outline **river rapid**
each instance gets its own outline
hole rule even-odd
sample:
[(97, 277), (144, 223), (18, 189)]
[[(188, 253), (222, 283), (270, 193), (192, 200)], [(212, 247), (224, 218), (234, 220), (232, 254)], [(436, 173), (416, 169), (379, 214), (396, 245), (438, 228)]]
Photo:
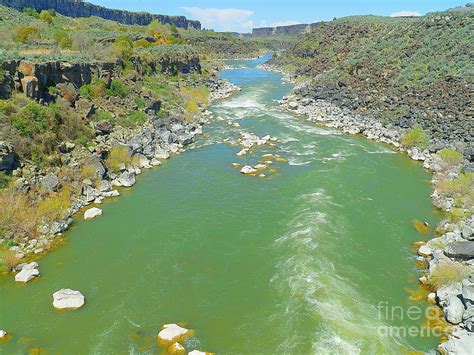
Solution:
[[(41, 278), (25, 285), (15, 284), (11, 275), (0, 277), (0, 328), (8, 330), (12, 338), (0, 347), (1, 354), (22, 353), (36, 347), (53, 354), (119, 353), (148, 354), (163, 352), (154, 339), (162, 324), (178, 323), (196, 331), (184, 344), (187, 350), (197, 349), (226, 354), (382, 354), (399, 353), (404, 350), (426, 351), (435, 347), (437, 338), (389, 333), (390, 327), (421, 328), (425, 318), (407, 317), (410, 306), (425, 307), (424, 303), (409, 301), (410, 291), (418, 288), (412, 246), (420, 237), (410, 222), (416, 218), (435, 225), (437, 221), (430, 200), (429, 175), (415, 162), (384, 145), (315, 125), (282, 110), (276, 101), (291, 90), (291, 85), (283, 82), (280, 74), (257, 69), (266, 58), (257, 60), (230, 62), (234, 69), (223, 71), (220, 76), (243, 88), (240, 93), (211, 105), (210, 110), (224, 121), (215, 119), (188, 151), (141, 175), (135, 188), (121, 191), (122, 197), (102, 204), (104, 215), (90, 221), (77, 220), (75, 226), (66, 233), (66, 244), (39, 260)], [(78, 311), (58, 312), (52, 308), (52, 293), (62, 288), (79, 289), (86, 297), (86, 306)], [(235, 156), (241, 147), (226, 143), (239, 137), (242, 131), (279, 138), (275, 147), (259, 146), (243, 157)], [(231, 163), (254, 165), (263, 160), (273, 160), (272, 166), (263, 172), (267, 177), (243, 176)], [(265, 154), (278, 154), (288, 162), (261, 157)], [(391, 307), (397, 307), (392, 318)], [(240, 128), (229, 124), (239, 122)]]

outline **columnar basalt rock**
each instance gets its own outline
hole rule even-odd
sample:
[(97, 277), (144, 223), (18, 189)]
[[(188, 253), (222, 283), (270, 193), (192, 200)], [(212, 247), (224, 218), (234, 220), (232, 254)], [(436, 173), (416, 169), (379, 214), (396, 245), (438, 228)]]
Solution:
[(23, 10), (26, 7), (34, 8), (38, 11), (52, 9), (63, 15), (73, 17), (88, 17), (95, 16), (110, 20), (132, 25), (147, 25), (154, 20), (181, 28), (190, 28), (201, 29), (201, 25), (199, 21), (188, 20), (185, 16), (175, 16), (159, 15), (142, 12), (131, 12), (123, 10), (110, 9), (84, 1), (68, 0), (0, 0), (0, 4), (12, 7), (19, 10)]

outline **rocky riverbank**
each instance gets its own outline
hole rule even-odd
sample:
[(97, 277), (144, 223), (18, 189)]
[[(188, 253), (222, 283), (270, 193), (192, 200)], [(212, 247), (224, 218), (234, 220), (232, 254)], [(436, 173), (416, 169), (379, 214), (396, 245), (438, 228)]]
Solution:
[[(95, 142), (89, 149), (65, 143), (61, 150), (61, 168), (39, 168), (33, 164), (26, 162), (12, 172), (15, 188), (24, 192), (34, 189), (39, 189), (43, 192), (50, 193), (57, 191), (71, 180), (70, 176), (65, 175), (64, 171), (69, 171), (70, 175), (81, 175), (86, 168), (88, 173), (80, 182), (79, 193), (71, 196), (72, 203), (62, 217), (50, 223), (42, 223), (37, 232), (37, 236), (33, 238), (26, 236), (20, 239), (15, 238), (15, 244), (8, 249), (15, 253), (16, 260), (29, 260), (33, 255), (44, 254), (63, 238), (63, 234), (74, 221), (73, 216), (87, 206), (99, 206), (105, 199), (120, 196), (118, 188), (134, 186), (137, 175), (141, 174), (143, 169), (147, 169), (161, 165), (162, 161), (174, 155), (184, 152), (186, 146), (192, 143), (197, 135), (201, 134), (203, 125), (209, 122), (212, 114), (203, 106), (194, 121), (187, 120), (182, 112), (175, 111), (166, 118), (157, 118), (154, 111), (150, 111), (147, 122), (135, 128), (116, 127), (112, 130), (105, 122), (101, 125), (97, 125)], [(209, 90), (210, 101), (226, 98), (240, 88), (218, 78), (210, 78), (206, 84)], [(124, 156), (124, 160), (112, 168), (109, 161), (112, 151)], [(18, 272), (22, 270), (24, 263), (13, 269)], [(0, 243), (7, 242), (10, 238), (0, 239)], [(9, 154), (8, 146), (4, 148)]]
[[(474, 349), (474, 274), (474, 222), (472, 198), (472, 161), (459, 153), (455, 155), (456, 151), (467, 152), (470, 148), (458, 142), (442, 141), (433, 146), (433, 142), (425, 148), (407, 147), (402, 144), (403, 138), (410, 130), (393, 124), (383, 124), (378, 119), (337, 106), (329, 100), (322, 99), (307, 89), (307, 84), (303, 82), (295, 86), (294, 91), (279, 102), (281, 106), (292, 112), (306, 117), (310, 121), (339, 129), (348, 134), (359, 134), (369, 139), (389, 144), (401, 152), (405, 153), (413, 159), (422, 162), (424, 168), (433, 173), (432, 182), (433, 187), (432, 200), (434, 206), (444, 212), (445, 217), (436, 229), (437, 237), (425, 242), (420, 243), (419, 258), (426, 266), (420, 279), (421, 286), (429, 292), (426, 300), (436, 304), (443, 309), (445, 319), (452, 325), (449, 332), (447, 341), (441, 344), (438, 350), (443, 353), (452, 354), (466, 353), (468, 349)], [(284, 73), (284, 80), (296, 83), (296, 78)], [(279, 68), (264, 65), (264, 69), (282, 72)]]

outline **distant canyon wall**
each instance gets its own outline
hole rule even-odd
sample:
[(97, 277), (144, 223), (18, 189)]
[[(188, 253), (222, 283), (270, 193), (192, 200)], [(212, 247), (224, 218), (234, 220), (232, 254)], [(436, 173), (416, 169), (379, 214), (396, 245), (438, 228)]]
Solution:
[(284, 26), (270, 27), (254, 28), (252, 31), (252, 37), (256, 37), (276, 35), (298, 35), (315, 31), (319, 24), (320, 23), (313, 23), (311, 24), (300, 24)]
[(111, 9), (78, 0), (0, 0), (0, 4), (14, 8), (21, 11), (26, 7), (34, 8), (38, 11), (52, 9), (63, 15), (71, 17), (86, 17), (95, 16), (110, 20), (116, 21), (121, 23), (133, 25), (148, 25), (152, 20), (157, 20), (165, 24), (173, 25), (180, 28), (190, 28), (201, 29), (201, 22), (190, 20), (183, 16), (176, 16), (158, 15), (142, 12), (132, 12), (121, 10)]

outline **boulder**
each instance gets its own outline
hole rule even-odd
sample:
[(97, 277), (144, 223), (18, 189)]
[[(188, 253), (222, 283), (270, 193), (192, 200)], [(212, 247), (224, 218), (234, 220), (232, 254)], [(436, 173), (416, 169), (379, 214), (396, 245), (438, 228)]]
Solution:
[(185, 353), (185, 349), (180, 343), (176, 342), (175, 341), (168, 349), (168, 354), (173, 355), (184, 355)]
[(444, 314), (447, 321), (453, 324), (458, 324), (462, 321), (463, 317), (464, 310), (464, 306), (461, 300), (456, 296), (449, 296), (446, 301), (443, 307)]
[(472, 349), (474, 349), (474, 333), (468, 332), (465, 330), (457, 330), (450, 336), (449, 340), (439, 345), (438, 350), (441, 354), (448, 355), (463, 355), (472, 354)]
[(160, 159), (165, 160), (169, 158), (170, 156), (169, 152), (168, 151), (164, 149), (159, 146), (157, 146), (155, 150), (154, 158), (156, 159)]
[(146, 156), (140, 153), (138, 153), (133, 156), (134, 160), (140, 169), (141, 168), (149, 168), (151, 167), (150, 162)]
[(462, 290), (462, 286), (461, 282), (450, 282), (452, 283), (440, 286), (436, 292), (436, 296), (440, 305), (444, 305), (445, 301), (451, 296), (457, 296), (461, 295)]
[(84, 220), (87, 220), (92, 219), (98, 216), (102, 215), (102, 210), (98, 208), (94, 207), (93, 208), (86, 210), (84, 214)]
[(20, 162), (19, 158), (17, 154), (13, 152), (12, 146), (4, 142), (0, 141), (0, 171), (11, 171), (16, 170), (19, 166), (20, 168)]
[(26, 283), (39, 276), (40, 274), (38, 269), (38, 263), (36, 262), (31, 262), (31, 263), (23, 265), (20, 272), (19, 273), (15, 275), (15, 281), (17, 282), (21, 282)]
[(472, 281), (468, 278), (468, 279), (463, 280), (462, 284), (461, 295), (463, 300), (467, 307), (469, 305), (474, 305), (474, 282)]
[(297, 110), (299, 106), (297, 102), (293, 101), (292, 101), (288, 103), (288, 106), (290, 110)]
[(62, 142), (59, 146), (59, 151), (64, 154), (71, 152), (75, 148), (75, 144), (71, 142), (65, 141), (67, 142)]
[(53, 294), (53, 304), (54, 308), (59, 309), (78, 309), (82, 307), (85, 303), (85, 299), (83, 295), (79, 291), (68, 289), (61, 289)]
[(117, 179), (120, 185), (124, 187), (129, 187), (133, 186), (136, 182), (135, 176), (133, 173), (126, 171), (124, 171)]
[(2, 339), (4, 338), (8, 335), (7, 331), (3, 330), (0, 330), (0, 339)]
[(101, 161), (99, 157), (95, 156), (91, 156), (82, 160), (82, 165), (85, 166), (91, 166), (94, 170), (95, 171), (98, 178), (102, 179), (104, 176), (106, 172), (106, 170)]
[(432, 248), (427, 245), (423, 245), (418, 249), (418, 253), (420, 256), (427, 257), (431, 255), (433, 253)]
[(243, 167), (240, 171), (241, 174), (249, 174), (256, 173), (257, 171), (257, 170), (250, 166), (247, 165)]
[(154, 113), (156, 113), (160, 111), (162, 102), (159, 100), (155, 100), (146, 110), (146, 111), (148, 114), (151, 110)]
[(176, 342), (184, 338), (188, 335), (190, 334), (190, 330), (187, 329), (179, 326), (180, 325), (174, 324), (165, 324), (167, 325), (163, 325), (163, 329), (158, 333), (157, 338), (160, 343), (165, 344), (171, 344)]
[(206, 355), (210, 353), (208, 353), (197, 350), (193, 350), (189, 352), (188, 355)]
[(43, 192), (47, 192), (56, 191), (61, 187), (61, 184), (59, 179), (56, 175), (52, 173), (49, 173), (41, 179), (40, 185)]
[(110, 122), (106, 120), (102, 120), (93, 124), (93, 127), (96, 133), (96, 135), (107, 135), (113, 132), (113, 126)]
[(463, 227), (461, 233), (463, 238), (467, 240), (472, 241), (474, 238), (474, 234), (472, 226), (466, 225), (464, 226)]
[(445, 248), (444, 253), (449, 257), (454, 259), (465, 260), (469, 260), (474, 259), (474, 241), (458, 241), (451, 243)]
[(474, 331), (474, 306), (470, 306), (464, 311), (463, 318), (463, 323), (464, 323), (466, 328), (470, 331)]

